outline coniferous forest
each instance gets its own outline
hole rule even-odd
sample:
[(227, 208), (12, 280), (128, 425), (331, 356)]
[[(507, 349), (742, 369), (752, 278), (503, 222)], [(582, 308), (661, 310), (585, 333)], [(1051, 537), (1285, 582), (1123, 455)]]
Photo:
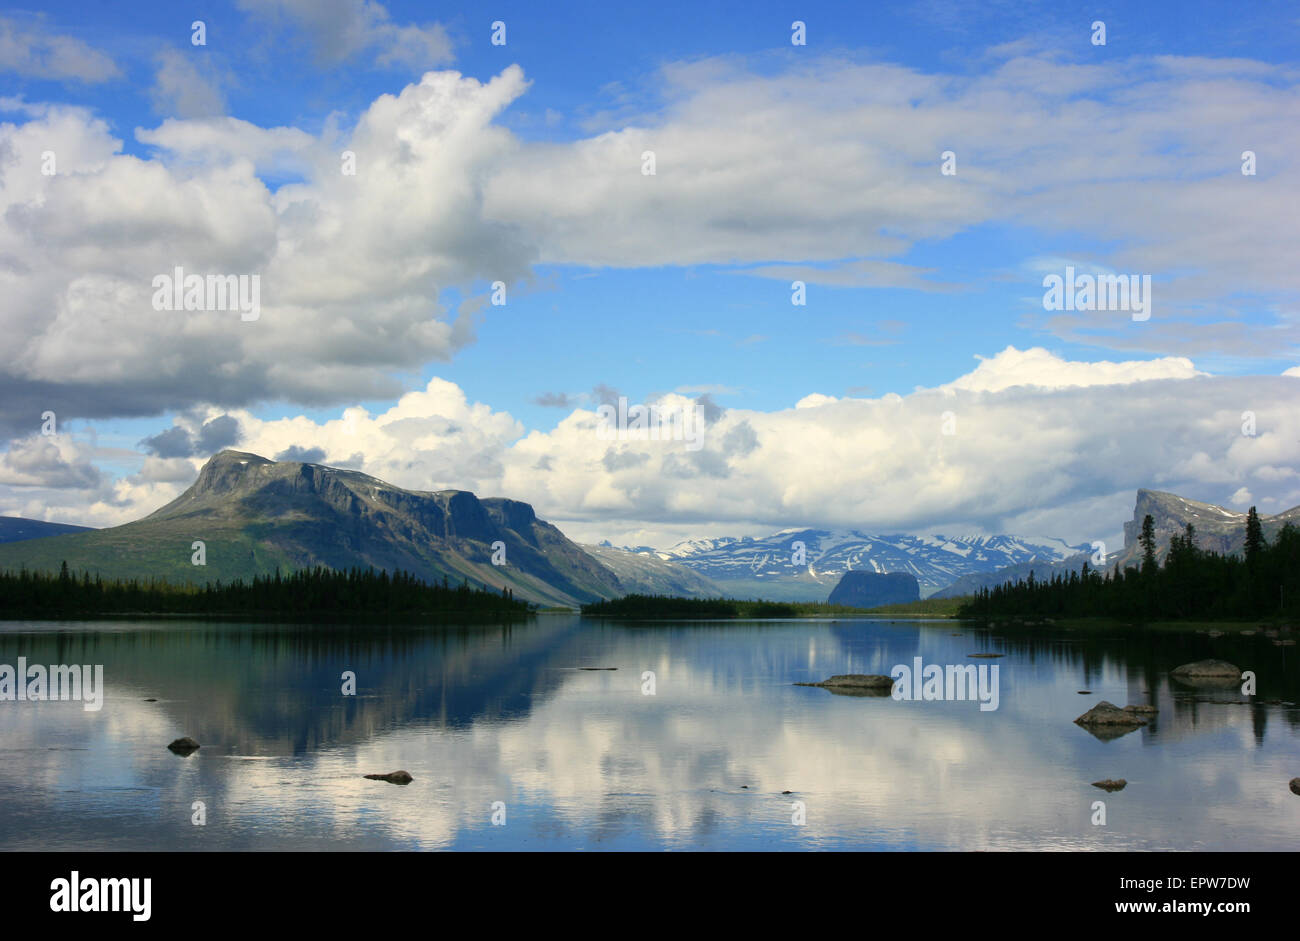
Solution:
[(1101, 617), (1180, 620), (1244, 619), (1300, 616), (1300, 530), (1288, 522), (1269, 544), (1263, 534), (1255, 507), (1249, 511), (1244, 551), (1241, 555), (1225, 555), (1200, 549), (1195, 542), (1195, 529), (1189, 524), (1182, 534), (1173, 536), (1162, 564), (1158, 563), (1153, 518), (1146, 515), (1139, 540), (1144, 555), (1140, 566), (1103, 573), (1084, 565), (1082, 571), (1054, 575), (1049, 579), (1027, 579), (981, 590), (959, 610), (959, 617), (982, 618), (1005, 616)]
[[(581, 610), (585, 616), (668, 619), (706, 619), (735, 618), (742, 615), (737, 602), (721, 598), (713, 599), (687, 598), (659, 595), (630, 594), (620, 598), (599, 601), (583, 605)], [(780, 612), (768, 616), (788, 616), (794, 613), (793, 606), (785, 605)]]
[(781, 602), (716, 598), (689, 598), (661, 595), (630, 594), (625, 596), (586, 604), (581, 607), (581, 614), (594, 617), (664, 620), (683, 619), (697, 619), (701, 620), (783, 618), (860, 613), (860, 609), (817, 602)]
[(204, 585), (178, 584), (160, 580), (111, 580), (70, 572), (65, 561), (59, 574), (25, 572), (0, 572), (0, 617), (47, 618), (147, 614), (257, 617), (261, 619), (321, 618), (523, 616), (532, 609), (526, 602), (514, 600), (508, 588), (498, 592), (468, 586), (431, 585), (408, 573), (353, 569), (342, 572), (319, 567), (283, 575), (258, 576), (249, 581), (215, 582)]

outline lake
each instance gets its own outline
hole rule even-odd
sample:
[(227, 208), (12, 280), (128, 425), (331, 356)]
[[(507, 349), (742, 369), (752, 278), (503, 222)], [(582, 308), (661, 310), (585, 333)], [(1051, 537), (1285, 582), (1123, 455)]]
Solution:
[[(102, 708), (75, 701), (0, 701), (0, 848), (31, 850), (815, 850), (1290, 850), (1300, 846), (1300, 799), (1287, 788), (1300, 771), (1300, 651), (1264, 635), (1211, 637), (1197, 632), (1038, 629), (1005, 634), (958, 623), (862, 619), (632, 624), (545, 614), (513, 625), (414, 628), (258, 625), (190, 621), (0, 622), (0, 664), (103, 664)], [(921, 657), (923, 664), (997, 666), (995, 710), (976, 701), (903, 701), (792, 685), (848, 673), (886, 674)], [(1159, 707), (1151, 724), (1106, 742), (1071, 721), (1101, 700)], [(1211, 656), (1256, 673), (1259, 691), (1183, 686), (1168, 675), (1175, 665)], [(165, 745), (183, 735), (202, 743), (189, 758), (171, 753)], [(405, 787), (361, 777), (400, 769), (414, 776)], [(1107, 794), (1090, 782), (1126, 778), (1125, 789)], [(355, 696), (342, 694), (345, 670), (356, 674)]]

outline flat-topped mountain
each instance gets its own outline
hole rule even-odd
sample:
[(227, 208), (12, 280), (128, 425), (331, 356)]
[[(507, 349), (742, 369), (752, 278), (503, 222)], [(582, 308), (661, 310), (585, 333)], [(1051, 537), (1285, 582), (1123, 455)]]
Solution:
[(915, 577), (909, 573), (884, 573), (861, 571), (850, 571), (845, 573), (828, 598), (828, 604), (865, 608), (894, 604), (902, 604), (917, 601), (920, 597), (919, 585)]
[[(189, 490), (144, 519), (120, 526), (0, 546), (0, 568), (56, 569), (64, 559), (71, 568), (117, 577), (228, 581), (276, 570), (288, 571), (319, 565), (341, 570), (354, 567), (409, 571), (427, 580), (511, 588), (519, 599), (570, 605), (626, 594), (617, 577), (550, 524), (538, 519), (530, 505), (507, 499), (481, 499), (467, 491), (422, 492), (402, 489), (360, 472), (307, 463), (269, 460), (253, 453), (228, 450), (211, 457)], [(206, 565), (193, 565), (194, 541), (203, 541)], [(494, 542), (503, 544), (505, 565), (493, 565)]]

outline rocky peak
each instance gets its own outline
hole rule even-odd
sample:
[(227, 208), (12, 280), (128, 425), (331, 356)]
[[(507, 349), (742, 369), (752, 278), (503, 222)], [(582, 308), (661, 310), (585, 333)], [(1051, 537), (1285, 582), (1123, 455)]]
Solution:
[[(1125, 558), (1139, 554), (1138, 540), (1145, 515), (1151, 515), (1154, 523), (1158, 553), (1162, 555), (1174, 535), (1182, 533), (1189, 522), (1195, 528), (1197, 545), (1203, 549), (1220, 553), (1240, 552), (1244, 541), (1246, 513), (1160, 491), (1140, 489), (1137, 494), (1133, 519), (1124, 524)], [(1300, 518), (1296, 508), (1273, 516), (1261, 514), (1260, 518), (1266, 537), (1272, 537), (1285, 521)]]
[(246, 485), (250, 474), (256, 472), (260, 468), (274, 466), (275, 462), (256, 454), (233, 450), (224, 450), (212, 456), (202, 468), (196, 481), (190, 491), (195, 495), (214, 493), (227, 493)]

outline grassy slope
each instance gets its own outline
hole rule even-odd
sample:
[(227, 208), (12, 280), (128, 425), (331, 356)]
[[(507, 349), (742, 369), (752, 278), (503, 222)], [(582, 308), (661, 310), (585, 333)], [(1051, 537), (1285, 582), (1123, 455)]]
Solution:
[(956, 617), (960, 606), (970, 600), (969, 596), (939, 599), (930, 598), (908, 603), (888, 605), (866, 610), (870, 614), (923, 617), (940, 617), (949, 618)]
[[(0, 569), (16, 571), (25, 566), (28, 570), (56, 572), (64, 560), (74, 572), (86, 571), (108, 578), (164, 578), (170, 581), (204, 583), (210, 580), (230, 581), (236, 578), (247, 579), (280, 566), (285, 572), (294, 567), (284, 554), (233, 527), (226, 528), (207, 520), (200, 523), (181, 520), (151, 521), (147, 528), (132, 523), (117, 528), (50, 537), (0, 545)], [(193, 541), (202, 539), (206, 546), (206, 567), (191, 564)]]

